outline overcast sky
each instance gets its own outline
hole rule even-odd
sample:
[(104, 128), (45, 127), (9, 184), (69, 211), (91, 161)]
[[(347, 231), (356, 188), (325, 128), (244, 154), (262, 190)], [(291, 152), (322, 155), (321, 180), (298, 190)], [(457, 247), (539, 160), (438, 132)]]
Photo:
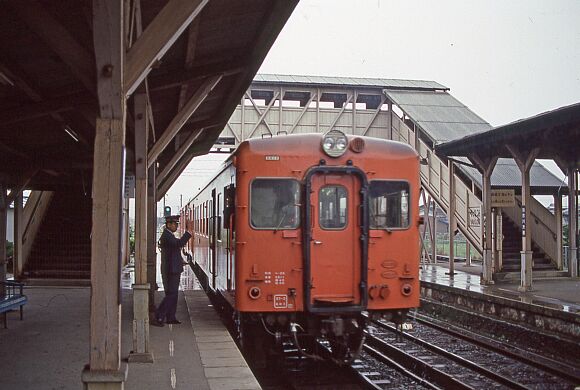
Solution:
[[(358, 0), (301, 0), (262, 65), (260, 73), (340, 76), (434, 80), (450, 88), (450, 93), (489, 123), (496, 126), (580, 101), (580, 0), (510, 0), (462, 1), (458, 0), (418, 1)], [(202, 156), (200, 162), (193, 162), (167, 195), (167, 203), (178, 208), (180, 193), (186, 199), (190, 198), (216, 164), (211, 162), (221, 156)]]

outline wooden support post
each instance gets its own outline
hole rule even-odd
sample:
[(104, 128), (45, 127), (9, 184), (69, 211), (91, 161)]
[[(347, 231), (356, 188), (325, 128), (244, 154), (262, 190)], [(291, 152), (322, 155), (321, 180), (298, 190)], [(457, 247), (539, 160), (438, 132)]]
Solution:
[(120, 284), (122, 239), (123, 235), (122, 205), (124, 177), (125, 133), (125, 94), (123, 88), (124, 40), (123, 17), (123, 2), (115, 0), (93, 0), (93, 37), (95, 52), (98, 97), (99, 101), (99, 116), (96, 120), (92, 192), (93, 203), (91, 249), (91, 289), (90, 342), (90, 362), (83, 372), (82, 377), (85, 390), (122, 390), (127, 377), (127, 365), (121, 370), (121, 291)]
[(501, 208), (496, 208), (496, 243), (495, 272), (498, 272), (503, 269), (503, 221), (502, 212)]
[(147, 259), (147, 246), (148, 236), (147, 231), (148, 219), (147, 215), (148, 207), (147, 153), (149, 128), (148, 124), (147, 105), (148, 98), (146, 93), (137, 93), (134, 98), (135, 138), (135, 181), (136, 185), (135, 198), (135, 284), (133, 284), (133, 349), (129, 357), (129, 362), (151, 363), (154, 361), (153, 354), (149, 349), (149, 290), (150, 286), (147, 282), (147, 272), (148, 268)]
[(554, 210), (556, 225), (556, 238), (557, 256), (556, 261), (558, 270), (563, 271), (562, 251), (563, 253), (563, 223), (562, 216), (563, 218), (562, 201), (562, 197), (559, 192), (554, 195)]
[(388, 104), (388, 109), (387, 124), (388, 128), (387, 139), (392, 140), (393, 138), (393, 105), (391, 101), (389, 99)]
[(13, 271), (14, 279), (18, 280), (21, 278), (23, 270), (23, 245), (22, 238), (24, 226), (23, 225), (23, 197), (21, 191), (16, 197), (14, 201), (14, 242), (13, 265)]
[(122, 267), (128, 265), (130, 261), (130, 231), (129, 226), (130, 222), (129, 213), (129, 197), (123, 197), (122, 207), (123, 219), (123, 225), (122, 229), (123, 233), (122, 258)]
[(149, 292), (149, 318), (154, 317), (155, 307), (155, 292), (158, 288), (157, 283), (157, 213), (156, 186), (156, 164), (152, 164), (148, 170), (147, 206), (147, 263), (147, 281), (150, 287)]
[(491, 248), (492, 246), (491, 223), (492, 219), (491, 212), (491, 175), (499, 157), (482, 157), (476, 154), (469, 157), (473, 162), (479, 166), (479, 168), (482, 172), (482, 188), (483, 226), (482, 230), (483, 236), (483, 254), (482, 275), (481, 284), (487, 285), (494, 284), (493, 277), (493, 260)]
[[(9, 206), (7, 203), (7, 193), (5, 185), (1, 180), (0, 182), (0, 282), (4, 282), (6, 279), (6, 245), (7, 223), (7, 211)], [(5, 296), (5, 291), (3, 283), (0, 287), (0, 298)]]
[(432, 202), (433, 216), (432, 221), (433, 223), (432, 228), (433, 226), (432, 233), (432, 262), (435, 263), (437, 262), (437, 239), (438, 241), (437, 232), (437, 205), (434, 199), (430, 199), (431, 204)]
[(578, 227), (577, 214), (577, 193), (578, 185), (576, 171), (574, 168), (569, 168), (567, 173), (568, 177), (569, 196), (568, 197), (569, 223), (569, 228), (568, 232), (569, 240), (569, 253), (568, 268), (571, 277), (578, 277), (579, 271), (578, 273), (577, 242), (577, 231)]
[(243, 142), (245, 139), (245, 132), (246, 134), (245, 127), (245, 106), (246, 94), (244, 94), (241, 99), (241, 118), (240, 137), (240, 142)]
[(455, 236), (457, 228), (456, 215), (456, 195), (455, 190), (456, 186), (455, 181), (455, 165), (453, 161), (449, 160), (448, 163), (449, 185), (449, 201), (448, 216), (449, 246), (449, 273), (451, 280), (455, 274), (454, 270), (455, 250), (454, 244), (455, 240)]
[(466, 240), (466, 261), (465, 266), (467, 267), (471, 267), (472, 265), (471, 260), (472, 262), (471, 253), (471, 245), (469, 241), (470, 240)]
[(491, 221), (492, 246), (491, 248), (492, 250), (493, 267), (493, 271), (494, 273), (498, 271), (499, 269), (498, 265), (497, 252), (497, 216), (496, 209), (492, 207), (491, 216), (492, 216)]
[(527, 150), (523, 150), (515, 145), (506, 145), (506, 148), (509, 150), (520, 170), (522, 179), (521, 189), (522, 209), (522, 240), (521, 261), (521, 278), (518, 290), (524, 292), (533, 290), (533, 276), (532, 272), (533, 266), (532, 238), (531, 230), (533, 225), (530, 221), (531, 190), (530, 187), (530, 170), (536, 157), (539, 153), (539, 149)]

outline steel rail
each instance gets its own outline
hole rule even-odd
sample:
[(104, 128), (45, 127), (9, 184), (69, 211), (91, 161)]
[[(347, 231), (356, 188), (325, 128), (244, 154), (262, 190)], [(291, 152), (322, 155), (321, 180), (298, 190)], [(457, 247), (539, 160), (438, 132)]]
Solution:
[(389, 357), (382, 353), (378, 350), (374, 348), (367, 345), (364, 345), (363, 349), (372, 356), (380, 362), (389, 366), (400, 372), (404, 375), (411, 378), (423, 386), (435, 390), (442, 390), (442, 388), (418, 376), (413, 372), (409, 370)]
[(483, 367), (474, 362), (419, 338), (408, 333), (400, 332), (395, 328), (389, 325), (379, 322), (374, 322), (374, 324), (397, 334), (424, 348), (444, 357), (458, 364), (486, 377), (513, 389), (523, 390), (527, 390), (528, 387), (497, 373)]
[(368, 345), (379, 350), (385, 354), (390, 356), (402, 365), (407, 369), (417, 372), (422, 376), (446, 389), (474, 390), (475, 388), (458, 380), (451, 375), (431, 366), (420, 359), (411, 355), (375, 336), (368, 334), (367, 337), (367, 341)]
[(502, 354), (506, 356), (560, 377), (569, 380), (574, 383), (580, 383), (580, 369), (562, 362), (510, 345), (501, 342), (475, 333), (466, 329), (460, 328), (452, 324), (445, 322), (418, 313), (414, 313), (414, 318), (417, 322), (421, 323), (458, 338), (465, 340), (474, 344)]

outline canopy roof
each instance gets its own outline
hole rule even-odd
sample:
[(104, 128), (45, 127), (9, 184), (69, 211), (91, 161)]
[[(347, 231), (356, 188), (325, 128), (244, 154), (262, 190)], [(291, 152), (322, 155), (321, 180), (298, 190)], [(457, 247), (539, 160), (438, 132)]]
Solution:
[[(88, 188), (91, 182), (97, 105), (95, 51), (92, 23), (93, 19), (92, 2), (87, 0), (28, 1), (8, 0), (0, 8), (0, 149), (0, 174), (9, 188), (25, 180), (29, 189), (50, 190), (63, 187)], [(209, 91), (197, 109), (189, 116), (158, 157), (159, 171), (163, 171), (175, 152), (193, 132), (197, 133), (194, 141), (182, 158), (187, 160), (209, 151), (248, 86), (276, 37), (297, 4), (297, 0), (283, 1), (257, 0), (238, 1), (218, 0), (202, 0), (187, 2), (172, 0), (140, 0), (126, 3), (141, 6), (130, 10), (133, 19), (127, 17), (127, 63), (130, 54), (139, 62), (152, 45), (142, 45), (144, 49), (131, 54), (132, 44), (139, 41), (138, 29), (150, 38), (156, 38), (173, 28), (175, 32), (164, 44), (169, 48), (149, 66), (147, 76), (153, 131), (149, 144), (160, 139), (189, 101), (200, 91)], [(172, 26), (176, 17), (160, 20), (164, 10), (168, 7), (174, 10), (195, 5), (199, 11), (180, 26)], [(133, 149), (134, 127), (133, 98), (131, 94), (127, 106), (127, 148), (130, 157)], [(155, 25), (159, 33), (148, 33), (148, 27)], [(133, 159), (127, 158), (128, 170), (132, 170)]]

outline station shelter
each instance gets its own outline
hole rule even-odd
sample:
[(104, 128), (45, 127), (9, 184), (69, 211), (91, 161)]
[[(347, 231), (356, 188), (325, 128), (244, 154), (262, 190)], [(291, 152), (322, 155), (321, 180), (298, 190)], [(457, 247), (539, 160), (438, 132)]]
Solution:
[[(534, 265), (536, 258), (532, 245), (532, 239), (545, 245), (555, 247), (561, 257), (563, 209), (561, 201), (563, 193), (568, 195), (568, 237), (567, 270), (569, 277), (578, 277), (578, 171), (580, 167), (580, 154), (578, 150), (580, 143), (580, 103), (567, 106), (441, 144), (435, 147), (435, 152), (455, 164), (467, 165), (477, 169), (482, 175), (483, 186), (484, 244), (483, 279), (491, 279), (490, 275), (494, 264), (492, 249), (495, 245), (492, 241), (492, 209), (502, 207), (501, 202), (506, 202), (505, 207), (513, 207), (513, 202), (518, 202), (521, 213), (518, 219), (521, 230), (520, 260), (521, 264), (520, 290), (528, 291), (533, 289)], [(563, 182), (554, 200), (555, 227), (544, 226), (551, 216), (533, 215), (530, 211), (535, 200), (532, 196), (530, 174), (530, 170), (536, 159), (552, 159), (567, 176), (567, 185)], [(509, 191), (493, 195), (491, 186), (492, 176), (497, 165), (503, 159), (513, 159), (520, 171), (521, 187), (517, 192), (519, 196), (515, 201)]]

